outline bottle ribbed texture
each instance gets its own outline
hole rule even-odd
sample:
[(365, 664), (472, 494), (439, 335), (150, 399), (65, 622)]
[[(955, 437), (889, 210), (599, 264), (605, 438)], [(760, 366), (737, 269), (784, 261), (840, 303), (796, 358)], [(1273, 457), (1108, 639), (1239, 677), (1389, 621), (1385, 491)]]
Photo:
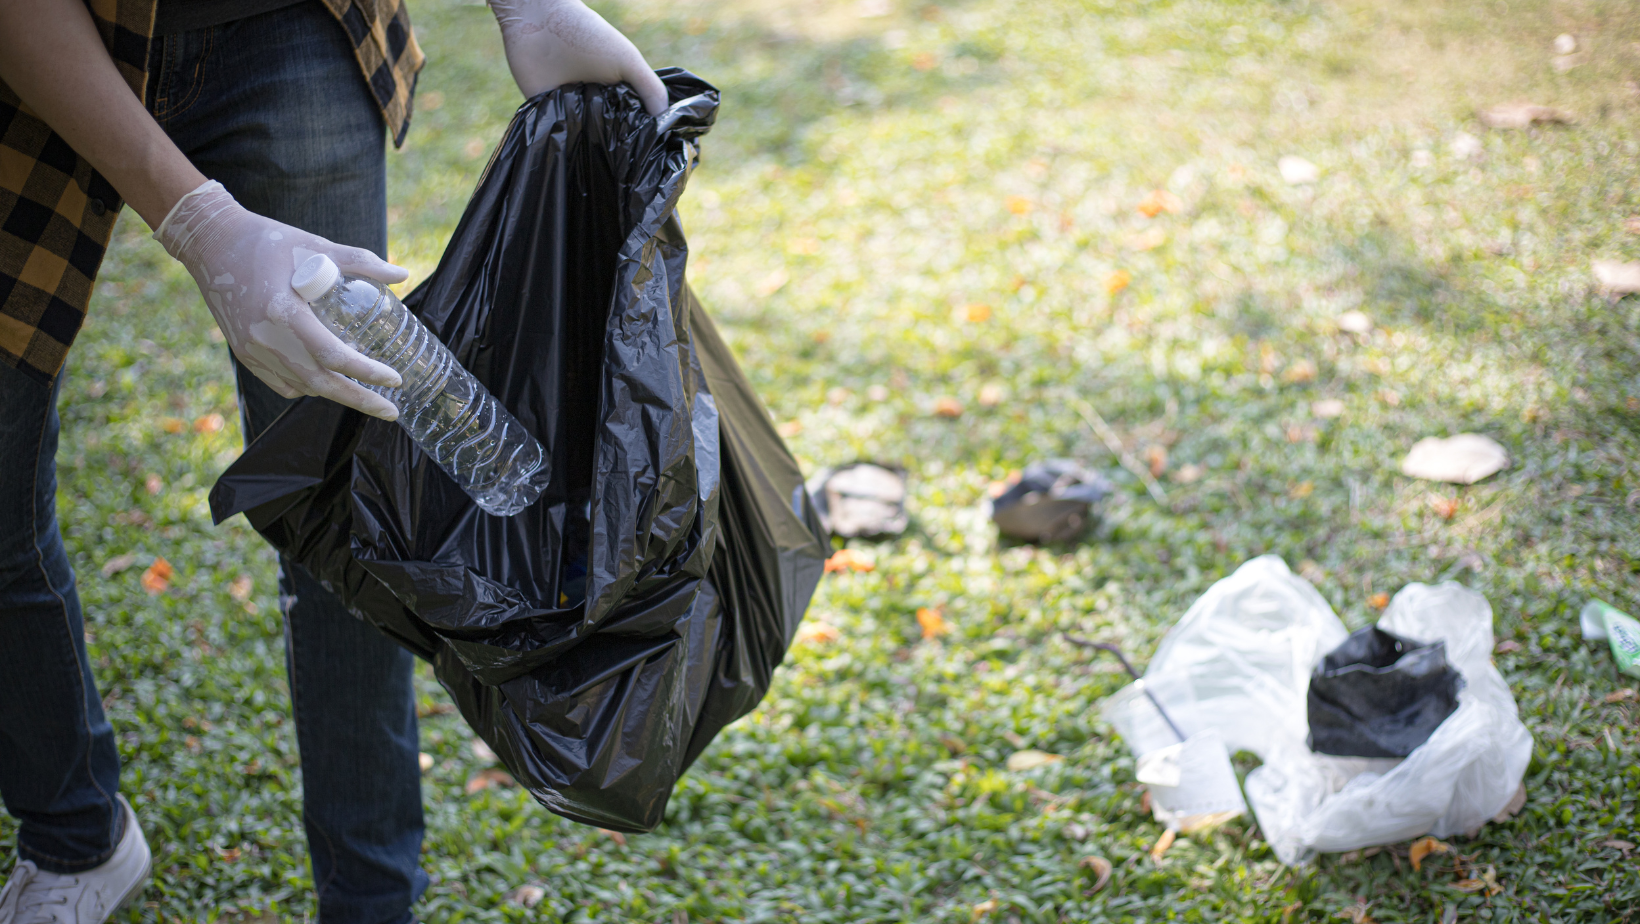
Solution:
[(550, 472), (543, 448), (384, 285), (369, 279), (344, 275), (324, 295), (310, 303), (318, 317), (348, 345), (400, 372), (402, 383), (398, 388), (367, 386), (396, 405), (400, 415), (398, 420), (414, 441), (488, 513), (509, 517), (534, 503), (547, 485)]

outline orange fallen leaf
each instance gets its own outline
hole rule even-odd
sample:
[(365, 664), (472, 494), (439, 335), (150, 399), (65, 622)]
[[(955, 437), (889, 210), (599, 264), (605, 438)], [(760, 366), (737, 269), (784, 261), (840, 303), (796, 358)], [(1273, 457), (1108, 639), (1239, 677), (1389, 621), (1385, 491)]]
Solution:
[(993, 310), (989, 305), (981, 303), (974, 303), (964, 306), (961, 312), (962, 319), (969, 323), (982, 323), (990, 319)]
[(870, 557), (859, 551), (853, 549), (845, 548), (837, 551), (826, 561), (824, 568), (826, 573), (847, 571), (868, 572), (873, 571), (875, 567), (874, 561)]
[(1315, 486), (1313, 482), (1309, 481), (1303, 481), (1291, 487), (1288, 492), (1288, 496), (1293, 499), (1303, 499), (1308, 497), (1314, 492)]
[(917, 609), (915, 616), (921, 629), (923, 639), (930, 640), (948, 633), (951, 627), (944, 618), (940, 608), (925, 608)]
[(168, 589), (170, 580), (174, 573), (173, 567), (162, 557), (158, 557), (143, 574), (140, 581), (142, 588), (151, 595), (157, 595), (163, 593)]
[(503, 770), (491, 768), (481, 771), (470, 777), (465, 786), (465, 792), (470, 795), (492, 787), (510, 787), (515, 786), (516, 782), (510, 774)]
[(1109, 296), (1114, 296), (1124, 290), (1130, 285), (1132, 278), (1131, 274), (1125, 270), (1118, 269), (1105, 276), (1104, 285)]
[(1427, 498), (1428, 505), (1440, 516), (1446, 520), (1451, 520), (1458, 511), (1461, 502), (1459, 498), (1448, 498), (1433, 494), (1430, 494)]
[(1153, 218), (1162, 212), (1177, 213), (1182, 209), (1182, 201), (1174, 194), (1165, 190), (1155, 190), (1136, 206), (1139, 212), (1149, 218)]
[(1305, 383), (1315, 380), (1318, 374), (1318, 367), (1312, 360), (1302, 359), (1295, 362), (1285, 370), (1282, 376), (1283, 381), (1292, 384)]
[(208, 434), (217, 432), (223, 429), (226, 421), (221, 414), (213, 412), (197, 418), (192, 425), (196, 433)]
[(608, 829), (599, 828), (598, 831), (611, 839), (617, 846), (624, 847), (628, 844), (624, 833)]
[(1149, 851), (1151, 859), (1155, 862), (1160, 863), (1164, 855), (1173, 844), (1177, 835), (1173, 829), (1167, 829), (1163, 833)]
[(841, 637), (840, 631), (835, 627), (827, 623), (813, 620), (809, 620), (800, 625), (796, 634), (796, 641), (800, 643), (822, 644), (835, 641)]
[(1379, 592), (1371, 595), (1368, 601), (1370, 606), (1375, 609), (1381, 610), (1386, 608), (1390, 601), (1390, 597), (1388, 593), (1384, 592)]
[(169, 434), (177, 434), (182, 432), (186, 426), (183, 420), (175, 417), (164, 417), (160, 419), (161, 430)]
[(1166, 448), (1160, 445), (1152, 445), (1145, 451), (1145, 456), (1152, 478), (1158, 478), (1167, 470), (1168, 454)]
[(976, 921), (996, 910), (998, 903), (995, 899), (990, 899), (973, 905), (971, 911), (971, 920)]
[(962, 403), (953, 397), (943, 396), (936, 400), (933, 407), (933, 413), (938, 416), (948, 418), (956, 418), (961, 416), (964, 410)]
[(223, 861), (230, 863), (237, 861), (241, 855), (241, 848), (237, 847), (231, 848), (217, 848), (217, 852)]
[(1127, 246), (1130, 250), (1139, 251), (1146, 251), (1155, 249), (1166, 243), (1167, 239), (1166, 232), (1160, 227), (1152, 227), (1127, 239)]
[(777, 434), (783, 438), (791, 438), (800, 434), (803, 430), (803, 424), (797, 420), (790, 420), (776, 426)]
[(928, 71), (934, 68), (938, 62), (936, 56), (930, 52), (920, 52), (915, 55), (911, 61), (913, 68), (919, 71)]
[(1421, 865), (1424, 859), (1432, 854), (1444, 854), (1450, 852), (1450, 845), (1431, 837), (1426, 836), (1415, 841), (1411, 846), (1409, 852), (1409, 859), (1415, 871), (1421, 870)]
[(1095, 882), (1089, 892), (1096, 893), (1102, 890), (1109, 882), (1113, 874), (1113, 864), (1105, 858), (1100, 856), (1088, 856), (1081, 859), (1078, 864), (1080, 868), (1090, 871), (1095, 877)]
[(1015, 215), (1024, 215), (1031, 211), (1032, 207), (1032, 203), (1030, 199), (1024, 196), (1015, 195), (1007, 197), (1005, 204), (1008, 211)]

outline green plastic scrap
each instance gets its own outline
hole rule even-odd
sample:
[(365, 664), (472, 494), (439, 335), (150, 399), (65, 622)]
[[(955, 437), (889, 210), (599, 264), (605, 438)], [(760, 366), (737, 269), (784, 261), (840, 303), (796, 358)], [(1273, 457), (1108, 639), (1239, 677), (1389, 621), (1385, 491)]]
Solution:
[(1619, 672), (1632, 676), (1640, 677), (1640, 621), (1598, 599), (1591, 599), (1580, 611), (1580, 622), (1584, 638), (1591, 640), (1607, 639)]

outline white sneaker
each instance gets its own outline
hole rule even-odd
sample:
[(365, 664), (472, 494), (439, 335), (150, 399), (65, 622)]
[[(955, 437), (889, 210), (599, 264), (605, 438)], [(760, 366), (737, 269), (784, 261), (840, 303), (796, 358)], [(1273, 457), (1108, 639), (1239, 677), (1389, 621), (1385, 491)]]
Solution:
[(125, 817), (125, 832), (113, 855), (102, 865), (77, 874), (65, 875), (42, 871), (31, 861), (19, 861), (0, 896), (0, 924), (102, 924), (124, 904), (138, 894), (151, 869), (151, 852), (139, 828), (134, 811), (123, 796), (117, 796)]

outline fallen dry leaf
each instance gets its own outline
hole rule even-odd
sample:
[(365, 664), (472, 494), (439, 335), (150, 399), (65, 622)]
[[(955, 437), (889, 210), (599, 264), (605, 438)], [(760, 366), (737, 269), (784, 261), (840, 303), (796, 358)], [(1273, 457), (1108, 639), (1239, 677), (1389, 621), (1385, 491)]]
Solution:
[(1401, 463), (1401, 472), (1406, 476), (1427, 480), (1461, 484), (1473, 484), (1509, 466), (1509, 455), (1497, 442), (1485, 436), (1469, 433), (1465, 433), (1444, 439), (1429, 436), (1416, 442)]
[(933, 406), (933, 413), (937, 416), (948, 418), (956, 418), (961, 416), (964, 410), (962, 403), (954, 397), (944, 396), (937, 399)]
[(1100, 856), (1086, 856), (1079, 861), (1079, 867), (1089, 871), (1094, 875), (1095, 881), (1089, 892), (1096, 893), (1102, 890), (1111, 880), (1113, 873), (1113, 864), (1105, 858)]
[(1148, 218), (1153, 218), (1162, 212), (1177, 213), (1182, 210), (1183, 204), (1179, 197), (1165, 190), (1155, 190), (1139, 203), (1137, 210)]
[(1011, 772), (1021, 772), (1064, 761), (1061, 756), (1034, 749), (1025, 749), (1016, 752), (1009, 756), (1005, 763), (1006, 769)]
[(796, 634), (795, 641), (799, 643), (818, 644), (823, 644), (835, 641), (841, 637), (840, 631), (829, 623), (809, 619), (800, 625)]
[(1303, 481), (1291, 487), (1288, 492), (1289, 497), (1296, 500), (1300, 500), (1308, 497), (1313, 493), (1315, 486), (1313, 482), (1309, 481)]
[(798, 237), (788, 241), (786, 247), (788, 253), (796, 255), (814, 255), (819, 253), (821, 249), (821, 243), (819, 239), (814, 237)]
[(1000, 404), (1004, 399), (1005, 394), (1002, 386), (996, 383), (987, 383), (980, 388), (977, 397), (978, 402), (985, 407), (994, 407)]
[(156, 474), (150, 474), (145, 477), (144, 484), (144, 488), (149, 495), (157, 495), (164, 489), (164, 483), (161, 477)]
[(1176, 840), (1177, 834), (1173, 829), (1167, 829), (1158, 839), (1149, 851), (1149, 855), (1154, 862), (1160, 863), (1164, 855)]
[(175, 417), (162, 417), (159, 422), (162, 430), (169, 434), (179, 434), (185, 429), (186, 425), (184, 421)]
[(497, 756), (491, 747), (483, 739), (473, 738), (469, 746), (470, 752), (475, 759), (487, 763), (493, 763), (497, 761)]
[(500, 787), (505, 788), (515, 786), (516, 782), (510, 774), (503, 770), (493, 768), (481, 771), (470, 777), (466, 784), (465, 789), (466, 794), (471, 795), (492, 787)]
[(1449, 853), (1451, 849), (1449, 845), (1432, 837), (1427, 836), (1414, 841), (1409, 850), (1409, 858), (1414, 870), (1419, 872), (1423, 861), (1427, 856), (1437, 853), (1442, 854)]
[(1606, 695), (1603, 699), (1604, 704), (1612, 704), (1636, 701), (1640, 696), (1634, 688), (1624, 688)]
[(217, 848), (216, 851), (222, 860), (228, 863), (232, 863), (238, 860), (242, 853), (241, 847), (233, 847), (231, 848)]
[(1444, 519), (1451, 520), (1459, 510), (1461, 499), (1456, 497), (1448, 498), (1433, 494), (1429, 494), (1426, 499), (1431, 509)]
[(1319, 178), (1319, 168), (1311, 162), (1301, 157), (1289, 155), (1279, 158), (1277, 165), (1278, 171), (1284, 181), (1290, 185), (1301, 185), (1315, 183)]
[(772, 295), (786, 285), (789, 280), (789, 274), (784, 267), (774, 270), (757, 283), (754, 289), (755, 295), (760, 298), (765, 298)]
[(1290, 384), (1297, 384), (1310, 382), (1318, 377), (1318, 367), (1313, 361), (1306, 359), (1297, 360), (1283, 372), (1282, 380)]
[(418, 755), (418, 763), (420, 770), (424, 773), (428, 772), (434, 767), (435, 759), (431, 754), (421, 751)]
[(1153, 227), (1128, 238), (1126, 245), (1130, 250), (1142, 252), (1154, 249), (1166, 243), (1168, 234), (1160, 227)]
[(1007, 197), (1005, 201), (1005, 205), (1008, 211), (1015, 215), (1023, 215), (1028, 213), (1032, 208), (1032, 203), (1030, 199), (1026, 197), (1016, 195)]
[(197, 418), (192, 425), (196, 433), (208, 434), (217, 432), (223, 429), (225, 421), (221, 414), (213, 412)]
[(598, 831), (611, 839), (618, 847), (625, 847), (627, 844), (626, 836), (621, 832), (608, 829), (599, 828)]
[(1369, 605), (1374, 609), (1382, 610), (1386, 608), (1390, 601), (1390, 595), (1385, 592), (1379, 592), (1371, 595), (1368, 601)]
[(937, 58), (932, 52), (920, 52), (913, 56), (912, 65), (914, 69), (925, 72), (933, 69), (939, 63)]
[(1609, 260), (1594, 260), (1591, 265), (1593, 274), (1601, 287), (1610, 294), (1619, 295), (1632, 294), (1640, 291), (1640, 262), (1628, 262)]
[(998, 903), (995, 899), (990, 899), (973, 905), (971, 911), (971, 920), (976, 921), (996, 910)]
[(983, 323), (989, 320), (992, 314), (991, 306), (983, 303), (974, 303), (964, 306), (960, 311), (961, 318), (968, 323)]
[(780, 437), (788, 439), (799, 435), (803, 430), (803, 424), (797, 420), (792, 420), (781, 423), (776, 427), (777, 433)]
[(1168, 454), (1166, 448), (1160, 445), (1151, 445), (1146, 450), (1144, 455), (1149, 470), (1153, 478), (1159, 477), (1167, 470)]
[(1630, 841), (1615, 839), (1610, 839), (1600, 842), (1600, 846), (1621, 851), (1625, 853), (1632, 850), (1636, 849), (1636, 844)]
[(1459, 880), (1453, 883), (1453, 888), (1465, 893), (1481, 891), (1486, 888), (1486, 884), (1483, 880), (1470, 878)]
[(1346, 407), (1342, 400), (1334, 398), (1319, 399), (1312, 403), (1311, 409), (1313, 414), (1318, 418), (1331, 419), (1339, 417), (1345, 413)]
[(1628, 218), (1623, 222), (1623, 226), (1626, 231), (1633, 234), (1640, 234), (1640, 216), (1633, 216)]
[(463, 155), (468, 159), (476, 159), (480, 157), (485, 153), (487, 146), (484, 140), (478, 137), (474, 137), (469, 139), (463, 147)]
[(1128, 287), (1132, 279), (1131, 274), (1125, 270), (1118, 269), (1110, 273), (1105, 277), (1104, 286), (1109, 296), (1114, 296)]
[(874, 570), (875, 566), (874, 562), (870, 557), (859, 551), (853, 549), (845, 548), (837, 551), (827, 560), (824, 566), (824, 572), (829, 573), (847, 571), (858, 571), (869, 572)]
[(1368, 315), (1358, 310), (1350, 310), (1339, 315), (1335, 320), (1335, 325), (1340, 331), (1348, 333), (1363, 334), (1370, 332), (1373, 327), (1373, 321)]
[(159, 556), (144, 572), (140, 580), (141, 587), (151, 595), (157, 595), (163, 593), (168, 589), (170, 580), (174, 574), (174, 569), (167, 560)]
[(1566, 111), (1550, 107), (1521, 102), (1514, 102), (1491, 107), (1478, 113), (1478, 118), (1484, 126), (1494, 129), (1523, 129), (1535, 124), (1570, 124), (1575, 121), (1574, 117)]
[(1512, 639), (1506, 639), (1498, 643), (1495, 649), (1496, 653), (1511, 653), (1521, 650), (1522, 646), (1519, 642)]
[(100, 570), (103, 577), (109, 578), (137, 564), (138, 558), (135, 554), (127, 553), (109, 558), (102, 566)]
[(231, 598), (239, 602), (244, 602), (250, 598), (254, 587), (253, 580), (249, 575), (241, 574), (230, 581), (228, 588)]
[(1206, 473), (1205, 467), (1195, 463), (1189, 463), (1173, 471), (1172, 480), (1181, 484), (1191, 484), (1201, 479)]
[(920, 608), (915, 612), (916, 619), (921, 629), (923, 640), (930, 640), (950, 632), (950, 626), (944, 618), (940, 608)]
[(1353, 924), (1376, 924), (1375, 919), (1370, 916), (1370, 905), (1359, 902), (1338, 912), (1335, 916), (1349, 921)]
[(546, 891), (540, 886), (531, 884), (520, 886), (506, 894), (506, 901), (511, 903), (533, 908), (545, 898)]

